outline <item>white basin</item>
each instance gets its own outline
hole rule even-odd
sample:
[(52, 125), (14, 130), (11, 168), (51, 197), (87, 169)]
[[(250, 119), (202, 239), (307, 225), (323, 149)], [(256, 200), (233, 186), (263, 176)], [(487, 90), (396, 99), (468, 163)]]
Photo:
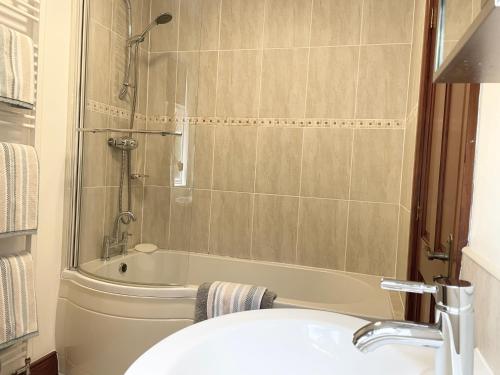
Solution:
[(295, 374), (332, 375), (368, 374), (373, 375), (432, 374), (434, 365), (434, 349), (399, 346), (387, 346), (367, 354), (360, 353), (351, 343), (353, 332), (368, 322), (367, 321), (335, 313), (310, 310), (288, 309), (273, 309), (239, 313), (224, 316), (193, 325), (174, 334), (163, 340), (144, 353), (127, 371), (125, 375), (248, 375), (252, 374), (265, 375), (291, 375)]

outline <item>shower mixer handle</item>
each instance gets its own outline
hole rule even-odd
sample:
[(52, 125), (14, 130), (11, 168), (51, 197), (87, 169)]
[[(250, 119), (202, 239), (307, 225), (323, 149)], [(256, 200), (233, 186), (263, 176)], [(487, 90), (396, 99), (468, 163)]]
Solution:
[(109, 146), (125, 151), (128, 151), (136, 149), (139, 145), (139, 143), (136, 139), (129, 137), (112, 137), (107, 140)]

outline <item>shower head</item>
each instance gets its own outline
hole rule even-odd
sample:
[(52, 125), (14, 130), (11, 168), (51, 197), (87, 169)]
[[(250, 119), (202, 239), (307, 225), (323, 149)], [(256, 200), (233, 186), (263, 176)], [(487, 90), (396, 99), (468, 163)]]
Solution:
[(153, 28), (158, 25), (166, 24), (172, 20), (172, 15), (168, 13), (162, 13), (153, 20), (145, 29), (141, 34), (132, 37), (128, 40), (128, 44), (141, 43), (144, 41), (145, 37), (151, 30)]
[(165, 24), (171, 21), (173, 17), (172, 16), (171, 14), (167, 13), (162, 13), (155, 19), (156, 25)]

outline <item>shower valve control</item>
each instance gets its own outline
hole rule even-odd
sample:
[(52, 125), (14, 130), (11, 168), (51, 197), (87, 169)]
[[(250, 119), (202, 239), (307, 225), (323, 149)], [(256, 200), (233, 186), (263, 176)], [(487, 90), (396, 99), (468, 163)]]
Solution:
[(108, 145), (125, 151), (130, 150), (136, 149), (139, 145), (137, 140), (133, 138), (129, 137), (112, 137), (108, 139)]

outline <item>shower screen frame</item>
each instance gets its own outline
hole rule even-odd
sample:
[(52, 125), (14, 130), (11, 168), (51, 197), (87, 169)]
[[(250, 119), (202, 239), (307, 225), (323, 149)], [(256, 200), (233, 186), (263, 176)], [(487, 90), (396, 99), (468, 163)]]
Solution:
[(67, 153), (69, 157), (69, 161), (66, 169), (68, 185), (68, 192), (65, 202), (67, 206), (65, 214), (65, 237), (63, 243), (68, 250), (67, 264), (67, 269), (76, 270), (79, 264), (79, 250), (81, 199), (82, 177), (83, 145), (83, 133), (76, 130), (84, 124), (85, 106), (85, 96), (86, 66), (88, 45), (89, 11), (88, 0), (75, 0), (74, 13), (74, 31), (76, 35), (73, 52), (74, 64), (72, 88), (74, 100), (72, 118), (68, 123), (69, 128), (67, 138)]

